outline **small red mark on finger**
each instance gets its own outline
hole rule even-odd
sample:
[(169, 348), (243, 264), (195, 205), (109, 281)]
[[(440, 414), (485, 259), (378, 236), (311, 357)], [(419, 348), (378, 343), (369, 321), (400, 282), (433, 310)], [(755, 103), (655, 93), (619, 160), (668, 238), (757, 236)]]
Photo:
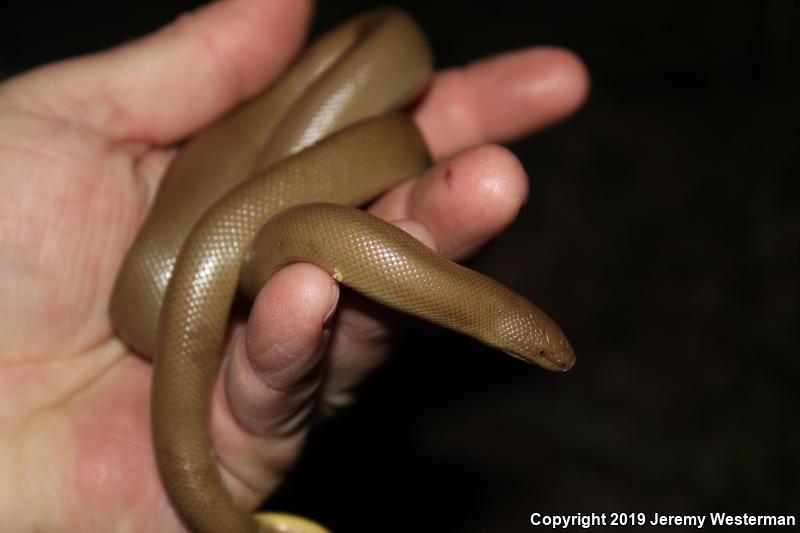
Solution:
[(445, 184), (449, 187), (447, 188), (452, 188), (453, 175), (452, 166), (448, 165), (444, 173), (444, 178)]

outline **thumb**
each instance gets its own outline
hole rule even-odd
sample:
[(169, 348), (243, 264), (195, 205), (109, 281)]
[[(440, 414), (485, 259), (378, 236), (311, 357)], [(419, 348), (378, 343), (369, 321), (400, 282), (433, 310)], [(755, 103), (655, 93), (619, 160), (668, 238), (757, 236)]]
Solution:
[(255, 300), (245, 332), (238, 331), (226, 351), (224, 376), (217, 383), (212, 404), (211, 429), (215, 452), (227, 484), (242, 504), (254, 506), (278, 484), (299, 453), (319, 398), (320, 382), (325, 364), (322, 356), (330, 336), (330, 320), (338, 298), (338, 286), (326, 272), (310, 264), (297, 263), (284, 268), (273, 276)]
[(229, 0), (213, 3), (179, 17), (176, 21), (154, 33), (107, 51), (42, 67), (9, 81), (3, 88), (6, 97), (12, 97), (22, 104), (35, 102), (37, 110), (100, 133), (115, 141), (133, 140), (159, 144), (173, 143), (258, 91), (279, 74), (304, 40), (312, 3), (307, 0)]

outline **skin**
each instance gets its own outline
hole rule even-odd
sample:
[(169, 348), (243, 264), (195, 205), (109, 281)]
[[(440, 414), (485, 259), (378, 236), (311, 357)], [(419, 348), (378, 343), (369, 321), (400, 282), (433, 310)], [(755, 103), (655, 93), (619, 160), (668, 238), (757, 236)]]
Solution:
[[(10, 531), (102, 530), (110, 525), (129, 531), (181, 531), (182, 527), (166, 499), (153, 461), (148, 411), (151, 365), (113, 336), (108, 310), (111, 287), (124, 253), (142, 221), (173, 151), (171, 145), (266, 85), (279, 74), (302, 40), (311, 6), (299, 1), (236, 0), (213, 4), (148, 37), (107, 52), (38, 69), (0, 84), (0, 177), (5, 193), (0, 198), (0, 441), (0, 519)], [(296, 423), (309, 401), (319, 401), (330, 412), (352, 401), (352, 388), (389, 353), (387, 317), (345, 301), (333, 318), (338, 292), (328, 273), (303, 263), (280, 271), (258, 296), (249, 323), (234, 325), (224, 349), (223, 369), (214, 388), (211, 429), (226, 484), (242, 504), (253, 507), (271, 492), (295, 458), (309, 425)], [(388, 220), (411, 219), (399, 224), (453, 260), (470, 254), (509, 224), (528, 192), (525, 176), (518, 162), (504, 149), (483, 143), (504, 141), (541, 128), (573, 112), (586, 96), (587, 80), (584, 68), (570, 53), (554, 49), (531, 49), (493, 58), (439, 75), (413, 115), (438, 163), (416, 180), (392, 190), (375, 203), (371, 211)], [(330, 370), (322, 383), (314, 372), (324, 357)]]

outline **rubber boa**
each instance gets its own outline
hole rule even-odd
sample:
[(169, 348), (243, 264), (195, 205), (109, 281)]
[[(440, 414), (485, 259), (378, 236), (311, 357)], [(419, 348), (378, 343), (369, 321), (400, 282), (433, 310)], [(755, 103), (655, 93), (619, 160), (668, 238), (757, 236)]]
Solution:
[(298, 261), (309, 261), (327, 269), (336, 280), (392, 308), (458, 331), (518, 358), (557, 372), (570, 369), (575, 353), (558, 325), (528, 300), (484, 276), (443, 259), (400, 230), (350, 206), (359, 206), (391, 187), (422, 172), (430, 164), (423, 138), (409, 117), (397, 111), (422, 90), (431, 72), (430, 49), (421, 31), (405, 13), (391, 8), (363, 14), (319, 39), (271, 88), (196, 135), (184, 146), (169, 169), (148, 216), (122, 265), (111, 299), (111, 315), (119, 333), (136, 351), (154, 356), (151, 413), (155, 452), (164, 487), (176, 511), (190, 530), (201, 532), (321, 532), (321, 527), (300, 518), (271, 514), (253, 516), (236, 505), (223, 483), (214, 456), (209, 430), (211, 390), (217, 375), (231, 307), (239, 286), (253, 296), (281, 266)]

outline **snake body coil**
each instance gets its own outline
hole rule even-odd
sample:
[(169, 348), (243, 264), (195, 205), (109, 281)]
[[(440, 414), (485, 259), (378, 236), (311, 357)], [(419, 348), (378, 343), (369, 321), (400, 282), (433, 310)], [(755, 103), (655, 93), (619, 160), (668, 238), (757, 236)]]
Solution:
[(394, 111), (419, 92), (428, 78), (431, 65), (427, 42), (411, 19), (401, 12), (389, 9), (364, 14), (322, 38), (269, 90), (194, 137), (179, 154), (167, 174), (151, 212), (123, 265), (112, 297), (111, 314), (122, 337), (140, 352), (155, 355), (151, 410), (158, 469), (173, 505), (190, 530), (206, 532), (290, 531), (294, 533), (321, 531), (311, 524), (277, 515), (257, 520), (234, 503), (220, 477), (209, 434), (210, 400), (232, 302), (239, 285), (253, 295), (279, 267), (294, 261), (310, 261), (327, 269), (336, 279), (386, 305), (461, 332), (522, 359), (552, 370), (568, 370), (575, 356), (559, 327), (530, 302), (483, 276), (442, 259), (403, 232), (366, 214), (340, 205), (356, 206), (425, 169), (429, 162), (423, 140), (410, 118)]

